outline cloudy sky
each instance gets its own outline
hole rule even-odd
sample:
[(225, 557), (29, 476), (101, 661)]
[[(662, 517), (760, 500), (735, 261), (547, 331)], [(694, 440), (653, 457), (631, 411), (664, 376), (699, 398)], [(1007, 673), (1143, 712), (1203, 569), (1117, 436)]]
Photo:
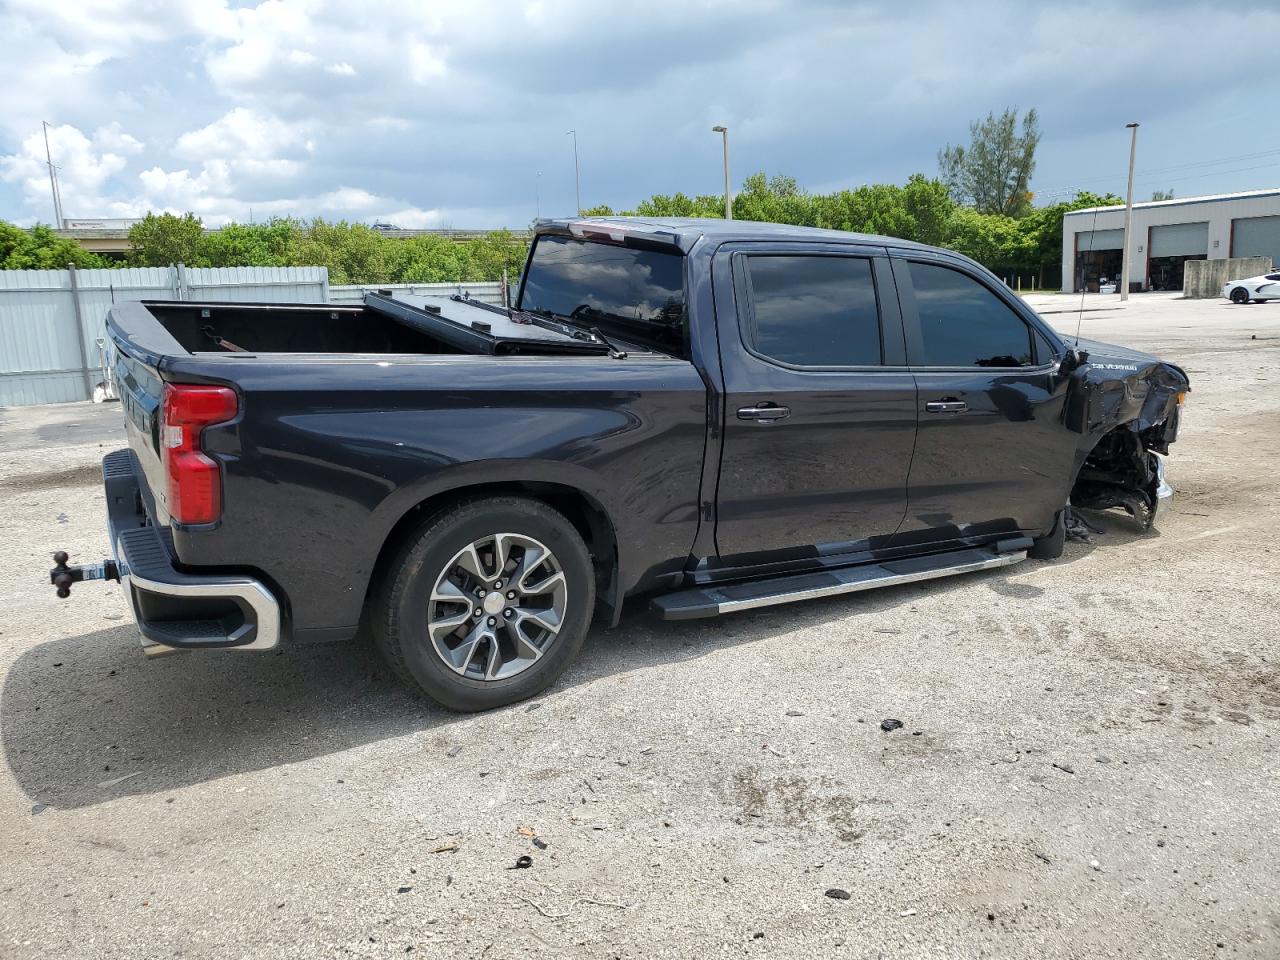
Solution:
[(938, 147), (966, 138), (970, 120), (1009, 105), (1039, 108), (1044, 136), (1032, 185), (1041, 199), (1058, 199), (1078, 188), (1124, 192), (1128, 120), (1140, 120), (1137, 196), (1172, 188), (1178, 196), (1280, 186), (1280, 5), (1257, 4), (951, 2), (873, 3), (688, 0), (681, 2), (394, 0), (382, 4), (305, 0), (0, 0), (0, 217), (24, 223), (53, 219), (40, 121), (47, 119), (67, 217), (130, 217), (152, 210), (196, 211), (208, 224), (285, 214), (449, 227), (523, 226), (536, 215), (570, 214), (575, 204), (571, 128), (578, 130), (583, 203), (625, 207), (653, 193), (720, 192), (719, 122), (729, 125), (735, 181), (753, 171), (786, 172), (814, 191), (903, 179), (915, 170), (934, 175)]

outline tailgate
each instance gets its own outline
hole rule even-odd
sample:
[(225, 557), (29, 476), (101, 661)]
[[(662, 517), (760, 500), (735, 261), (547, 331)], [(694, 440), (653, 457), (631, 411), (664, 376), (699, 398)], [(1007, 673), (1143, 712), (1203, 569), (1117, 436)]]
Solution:
[(142, 497), (155, 523), (166, 526), (170, 520), (165, 505), (166, 478), (160, 451), (164, 383), (159, 372), (162, 360), (169, 355), (186, 355), (186, 351), (168, 333), (142, 303), (124, 303), (112, 307), (107, 316), (107, 362), (113, 368), (125, 420), (128, 442), (140, 465), (145, 482)]

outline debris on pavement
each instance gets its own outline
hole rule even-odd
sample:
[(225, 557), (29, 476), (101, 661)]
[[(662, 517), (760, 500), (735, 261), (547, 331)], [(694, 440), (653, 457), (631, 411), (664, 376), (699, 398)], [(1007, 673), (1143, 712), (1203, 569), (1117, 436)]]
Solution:
[(797, 709), (790, 709), (786, 711), (786, 716), (791, 717), (800, 717), (804, 716), (804, 712)]
[(829, 898), (839, 900), (850, 900), (850, 894), (846, 890), (839, 888), (830, 888), (826, 890), (824, 895)]
[(899, 911), (898, 916), (901, 918), (905, 918), (917, 915), (917, 910), (912, 908)]
[(1066, 538), (1071, 541), (1087, 543), (1092, 543), (1091, 535), (1102, 535), (1105, 531), (1089, 523), (1079, 512), (1068, 505), (1064, 511), (1064, 522)]
[(904, 726), (903, 722), (897, 719), (891, 718), (886, 718), (881, 722), (880, 726), (883, 731), (889, 732), (900, 729)]
[(112, 787), (137, 776), (141, 775), (141, 771), (136, 772), (103, 781), (98, 783), (98, 788), (107, 788)]
[(446, 752), (448, 757), (452, 758), (456, 757), (461, 753), (463, 749), (461, 745), (453, 745)]
[(547, 842), (537, 837), (533, 837), (532, 840), (533, 845), (540, 850), (545, 850), (548, 846)]
[(513, 866), (508, 868), (509, 870), (522, 869), (527, 869), (532, 867), (533, 861), (531, 857), (527, 855), (523, 855), (518, 857)]
[(1070, 764), (1063, 762), (1055, 762), (1051, 765), (1062, 772), (1069, 774), (1074, 774), (1075, 772), (1074, 768)]
[(447, 842), (436, 847), (429, 852), (436, 854), (447, 852), (455, 852), (459, 849), (459, 845), (454, 842)]
[(519, 826), (516, 831), (519, 835), (528, 838), (536, 837), (536, 832), (534, 828), (527, 826)]

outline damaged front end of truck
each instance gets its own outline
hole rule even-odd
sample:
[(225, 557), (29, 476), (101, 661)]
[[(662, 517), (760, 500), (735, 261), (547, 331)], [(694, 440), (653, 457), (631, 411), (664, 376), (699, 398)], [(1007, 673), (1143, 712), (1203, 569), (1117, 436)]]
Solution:
[(1160, 500), (1173, 493), (1164, 478), (1163, 456), (1178, 436), (1182, 406), (1191, 384), (1183, 369), (1147, 354), (1103, 343), (1080, 340), (1062, 365), (1069, 379), (1064, 415), (1066, 426), (1083, 436), (1077, 459), (1077, 471), (1069, 502), (1070, 507), (1097, 510), (1123, 508), (1146, 531), (1152, 527)]

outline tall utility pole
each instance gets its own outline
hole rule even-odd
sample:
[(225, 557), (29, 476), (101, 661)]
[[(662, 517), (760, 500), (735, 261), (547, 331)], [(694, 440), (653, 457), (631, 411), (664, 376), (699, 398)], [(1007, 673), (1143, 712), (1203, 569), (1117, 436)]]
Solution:
[(1129, 294), (1132, 255), (1131, 232), (1134, 169), (1136, 150), (1136, 137), (1139, 124), (1135, 122), (1127, 123), (1125, 127), (1131, 130), (1131, 146), (1129, 162), (1125, 217), (1124, 222), (1124, 244), (1122, 262), (1121, 301), (1127, 301)]
[(52, 197), (54, 205), (56, 229), (62, 230), (64, 225), (60, 199), (56, 182), (55, 170), (52, 161), (48, 138), (48, 121), (42, 121), (47, 163), (49, 173)]
[(728, 130), (726, 126), (718, 125), (712, 127), (713, 132), (718, 132), (722, 134), (724, 177), (725, 211), (725, 220), (732, 220), (732, 198), (729, 159)]
[(575, 191), (578, 217), (582, 215), (582, 209), (580, 191), (580, 173), (576, 132), (576, 128), (566, 132), (566, 135), (572, 135), (573, 139), (574, 149), (575, 185)]
[(536, 172), (535, 191), (535, 219), (540, 220), (540, 195), (541, 171)]

